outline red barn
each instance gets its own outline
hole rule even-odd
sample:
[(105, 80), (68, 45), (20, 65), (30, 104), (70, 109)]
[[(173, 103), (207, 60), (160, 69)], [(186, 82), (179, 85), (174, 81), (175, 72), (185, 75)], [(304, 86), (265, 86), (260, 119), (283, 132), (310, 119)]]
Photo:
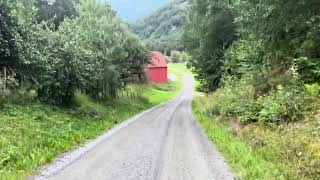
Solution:
[(152, 57), (152, 60), (148, 63), (146, 71), (146, 75), (147, 75), (149, 81), (155, 83), (166, 83), (168, 80), (168, 68), (167, 63), (164, 57), (160, 52), (156, 51), (151, 53)]

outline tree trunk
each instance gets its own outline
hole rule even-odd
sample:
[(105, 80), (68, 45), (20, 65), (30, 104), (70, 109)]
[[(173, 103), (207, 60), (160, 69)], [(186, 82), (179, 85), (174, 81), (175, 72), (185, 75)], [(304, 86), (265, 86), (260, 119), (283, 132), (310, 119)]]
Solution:
[(4, 80), (4, 87), (3, 85), (4, 92), (6, 90), (7, 76), (7, 71), (6, 67), (3, 68)]

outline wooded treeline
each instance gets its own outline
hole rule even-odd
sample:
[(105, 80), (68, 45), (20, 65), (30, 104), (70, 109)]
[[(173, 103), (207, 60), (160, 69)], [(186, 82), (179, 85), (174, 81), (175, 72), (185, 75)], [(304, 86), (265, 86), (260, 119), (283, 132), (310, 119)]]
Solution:
[[(209, 94), (205, 99), (207, 103), (202, 114), (210, 119), (205, 123), (212, 124), (221, 124), (237, 136), (236, 139), (249, 145), (251, 154), (253, 148), (254, 153), (242, 162), (236, 157), (234, 152), (226, 150), (231, 162), (245, 168), (240, 171), (245, 179), (319, 179), (320, 160), (319, 162), (320, 143), (319, 122), (320, 66), (320, 0), (190, 0), (189, 15), (189, 21), (185, 27), (183, 36), (184, 44), (192, 57), (190, 62), (201, 85), (201, 90)], [(253, 164), (256, 156), (273, 165), (264, 167), (263, 162), (259, 161), (256, 168), (247, 168)], [(274, 166), (279, 172), (269, 170)], [(248, 161), (251, 157), (254, 161)]]
[[(220, 88), (223, 96), (220, 100), (227, 102), (228, 97), (232, 102), (228, 104), (238, 103), (235, 110), (227, 110), (222, 107), (224, 113), (238, 115), (242, 121), (254, 121), (263, 119), (267, 121), (276, 121), (281, 120), (290, 121), (300, 119), (305, 101), (305, 92), (316, 98), (319, 92), (320, 56), (320, 11), (320, 2), (316, 0), (303, 1), (299, 0), (282, 1), (270, 0), (266, 1), (238, 0), (225, 1), (201, 0), (190, 0), (189, 21), (185, 27), (184, 36), (184, 44), (193, 57), (190, 62), (195, 71), (204, 91), (208, 92)], [(244, 96), (241, 102), (234, 99)]]
[(15, 93), (16, 90), (26, 89), (25, 94), (30, 90), (35, 90), (38, 98), (45, 101), (58, 104), (65, 103), (69, 103), (76, 90), (79, 90), (95, 98), (103, 98), (115, 95), (117, 89), (121, 88), (131, 79), (135, 77), (142, 77), (144, 65), (149, 59), (149, 54), (147, 50), (140, 42), (139, 38), (123, 28), (122, 23), (116, 16), (116, 12), (112, 10), (111, 6), (106, 3), (99, 3), (94, 0), (57, 0), (53, 1), (41, 0), (0, 0), (0, 64), (1, 68), (6, 67), (8, 72), (8, 76), (6, 82), (8, 89), (0, 94)]
[(259, 1), (247, 0), (244, 1), (236, 0), (225, 1), (221, 0), (216, 1), (210, 0), (190, 0), (189, 18), (190, 20), (185, 29), (184, 38), (185, 44), (192, 53), (194, 57), (193, 66), (194, 66), (199, 78), (206, 87), (211, 90), (218, 88), (223, 77), (230, 77), (240, 79), (250, 76), (253, 84), (265, 84), (265, 88), (256, 86), (257, 90), (265, 92), (272, 88), (293, 78), (293, 68), (299, 75), (299, 79), (308, 83), (318, 82), (320, 70), (319, 58), (320, 38), (319, 34), (320, 12), (319, 13), (320, 2), (316, 0), (285, 0), (277, 1), (275, 0)]

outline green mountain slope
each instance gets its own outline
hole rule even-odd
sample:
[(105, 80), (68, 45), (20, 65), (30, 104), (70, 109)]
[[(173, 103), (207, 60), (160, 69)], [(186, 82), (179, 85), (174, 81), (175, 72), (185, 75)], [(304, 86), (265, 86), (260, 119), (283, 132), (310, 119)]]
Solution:
[(183, 48), (180, 42), (180, 37), (182, 33), (182, 27), (185, 23), (187, 19), (187, 14), (186, 10), (187, 4), (187, 0), (176, 0), (165, 6), (148, 16), (144, 18), (139, 20), (135, 23), (131, 25), (132, 31), (145, 41), (148, 46), (152, 49), (162, 51), (179, 50)]

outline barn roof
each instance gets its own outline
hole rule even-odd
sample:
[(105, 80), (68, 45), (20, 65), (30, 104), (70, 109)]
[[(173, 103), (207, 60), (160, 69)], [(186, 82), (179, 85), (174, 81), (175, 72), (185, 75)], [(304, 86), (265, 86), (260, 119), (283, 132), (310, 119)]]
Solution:
[(148, 64), (147, 67), (150, 68), (154, 68), (167, 67), (167, 63), (164, 57), (161, 52), (155, 51), (153, 51), (152, 53), (151, 51), (152, 59)]

